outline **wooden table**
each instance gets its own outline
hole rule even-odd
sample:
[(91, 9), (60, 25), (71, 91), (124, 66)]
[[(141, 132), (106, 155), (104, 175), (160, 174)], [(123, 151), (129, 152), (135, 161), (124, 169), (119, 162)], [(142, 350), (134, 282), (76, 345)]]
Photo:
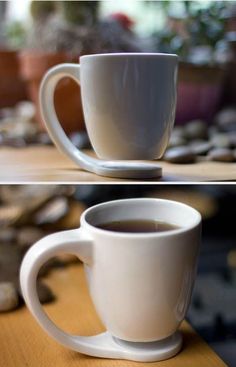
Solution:
[[(0, 148), (0, 183), (49, 182), (107, 182), (131, 182), (130, 180), (102, 177), (92, 173), (86, 172), (80, 169), (72, 162), (59, 152), (55, 147), (47, 146), (33, 146), (26, 148)], [(236, 181), (236, 163), (200, 162), (193, 164), (187, 164), (183, 165), (177, 164), (172, 164), (165, 162), (159, 162), (163, 169), (163, 177), (160, 181), (168, 182), (181, 181), (195, 182), (202, 181)], [(155, 179), (147, 181), (151, 182), (158, 181)]]
[[(125, 361), (94, 358), (77, 353), (66, 349), (53, 340), (41, 329), (25, 307), (11, 313), (0, 314), (0, 367), (7, 367), (78, 367), (137, 367), (146, 366), (169, 367), (222, 367), (226, 365), (193, 330), (187, 322), (183, 323), (181, 328), (184, 338), (183, 350), (175, 357), (162, 362), (150, 363), (140, 363)], [(54, 291), (57, 297), (57, 301), (49, 305), (45, 306), (45, 310), (54, 321), (63, 329), (74, 334), (89, 335), (95, 334), (103, 331), (103, 327), (96, 314), (88, 294), (83, 271), (82, 265), (76, 265), (52, 272), (47, 281)]]

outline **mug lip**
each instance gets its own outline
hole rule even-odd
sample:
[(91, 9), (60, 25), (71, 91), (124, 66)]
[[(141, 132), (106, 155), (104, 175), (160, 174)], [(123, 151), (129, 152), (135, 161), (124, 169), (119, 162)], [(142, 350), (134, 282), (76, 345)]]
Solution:
[[(143, 238), (166, 237), (181, 234), (198, 227), (202, 221), (202, 216), (197, 210), (190, 206), (181, 202), (173, 200), (154, 198), (131, 198), (127, 199), (123, 199), (107, 201), (93, 206), (85, 210), (82, 215), (80, 220), (81, 224), (81, 228), (89, 229), (90, 232), (103, 234), (103, 235), (120, 237), (123, 238)], [(89, 213), (97, 209), (111, 206), (118, 203), (123, 203), (125, 202), (158, 202), (162, 202), (174, 204), (179, 206), (185, 209), (191, 210), (195, 218), (191, 224), (185, 227), (181, 227), (176, 229), (160, 232), (144, 232), (134, 233), (124, 232), (120, 231), (120, 232), (102, 229), (97, 227), (94, 225), (89, 223), (86, 218)]]
[(82, 59), (89, 58), (112, 57), (127, 57), (125, 56), (134, 57), (154, 57), (169, 58), (173, 58), (177, 59), (180, 57), (176, 54), (166, 53), (154, 53), (147, 52), (149, 53), (141, 52), (118, 52), (114, 53), (103, 53), (95, 54), (83, 55), (79, 58)]

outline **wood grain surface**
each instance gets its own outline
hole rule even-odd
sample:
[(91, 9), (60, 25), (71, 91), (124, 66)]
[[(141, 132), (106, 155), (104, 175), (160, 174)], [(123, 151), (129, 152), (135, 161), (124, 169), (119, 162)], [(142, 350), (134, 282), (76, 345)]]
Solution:
[[(140, 367), (144, 366), (171, 367), (222, 367), (226, 365), (193, 330), (187, 322), (184, 322), (181, 327), (184, 338), (184, 343), (182, 351), (175, 357), (165, 361), (153, 363), (139, 363), (120, 360), (99, 359), (83, 355), (66, 349), (58, 344), (53, 340), (41, 329), (25, 307), (10, 313), (0, 314), (0, 367), (7, 367), (117, 367)], [(89, 335), (95, 334), (103, 331), (103, 327), (96, 314), (88, 294), (82, 265), (76, 266), (53, 271), (46, 282), (51, 286), (58, 299), (52, 304), (45, 306), (45, 310), (53, 320), (63, 329), (74, 334)]]
[[(0, 183), (49, 182), (96, 182), (100, 183), (105, 182), (131, 182), (133, 180), (117, 179), (99, 176), (95, 174), (84, 171), (78, 167), (66, 157), (59, 152), (55, 147), (47, 146), (33, 146), (26, 148), (0, 148)], [(172, 164), (165, 162), (159, 162), (163, 169), (163, 177), (159, 180), (147, 180), (150, 182), (158, 181), (167, 182), (175, 182), (222, 181), (236, 181), (236, 163), (200, 162), (193, 164)]]

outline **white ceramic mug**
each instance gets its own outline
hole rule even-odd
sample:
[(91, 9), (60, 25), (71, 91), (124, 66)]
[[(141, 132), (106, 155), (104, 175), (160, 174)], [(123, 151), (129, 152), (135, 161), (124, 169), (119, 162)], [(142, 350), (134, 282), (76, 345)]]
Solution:
[(41, 113), (49, 133), (56, 146), (81, 167), (90, 170), (94, 171), (92, 165), (87, 156), (74, 147), (62, 129), (56, 115), (54, 105), (54, 92), (57, 84), (63, 77), (72, 77), (81, 87), (82, 102), (86, 126), (91, 143), (97, 156), (104, 160), (150, 160), (160, 158), (166, 149), (175, 118), (178, 57), (173, 54), (121, 53), (119, 54), (106, 54), (88, 55), (80, 57), (80, 65), (72, 64), (63, 64), (50, 69), (42, 81), (40, 95)]
[[(35, 244), (28, 252), (23, 261), (20, 274), (20, 278), (23, 295), (27, 305), (39, 323), (50, 336), (65, 346), (79, 352), (93, 356), (111, 358), (120, 358), (141, 361), (154, 361), (168, 358), (174, 355), (180, 350), (182, 338), (177, 330), (185, 316), (189, 304), (195, 277), (201, 230), (201, 216), (196, 210), (182, 203), (167, 200), (155, 199), (128, 199), (108, 202), (94, 206), (85, 211), (81, 218), (81, 225), (79, 229), (49, 235)], [(41, 307), (36, 290), (36, 279), (41, 266), (52, 257), (62, 252), (75, 254), (83, 261), (91, 296), (97, 312), (108, 332), (96, 336), (86, 337), (69, 335), (61, 330), (50, 320)], [(103, 230), (95, 227), (100, 224), (116, 220), (128, 220), (131, 219), (140, 219), (162, 221), (178, 225), (178, 229), (163, 232), (143, 233), (126, 233)]]

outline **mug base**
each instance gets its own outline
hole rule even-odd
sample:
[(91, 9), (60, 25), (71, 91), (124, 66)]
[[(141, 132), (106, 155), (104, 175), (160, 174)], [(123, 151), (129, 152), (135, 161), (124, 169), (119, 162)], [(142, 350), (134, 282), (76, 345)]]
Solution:
[(119, 339), (115, 337), (112, 337), (115, 342), (123, 349), (124, 359), (131, 360), (139, 362), (150, 362), (159, 361), (163, 360), (168, 359), (176, 355), (180, 350), (182, 346), (182, 334), (178, 331), (172, 335), (162, 340), (151, 342), (129, 342)]
[(151, 342), (130, 342), (119, 339), (113, 336), (108, 331), (91, 337), (83, 337), (84, 343), (84, 347), (82, 351), (81, 348), (73, 349), (95, 357), (115, 359), (122, 359), (140, 362), (154, 362), (168, 359), (176, 355), (180, 350), (182, 346), (182, 334), (178, 331), (172, 335), (162, 340)]

